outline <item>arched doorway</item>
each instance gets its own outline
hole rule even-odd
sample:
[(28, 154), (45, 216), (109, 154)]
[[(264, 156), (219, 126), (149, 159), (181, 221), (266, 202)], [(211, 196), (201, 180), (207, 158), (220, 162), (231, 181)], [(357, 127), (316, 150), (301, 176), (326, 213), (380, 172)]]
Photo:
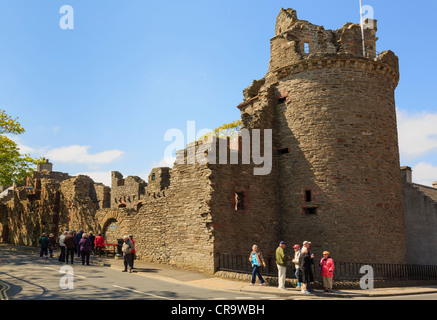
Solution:
[(112, 218), (108, 220), (103, 228), (103, 235), (106, 243), (117, 243), (117, 239), (120, 238), (120, 233), (117, 220), (113, 218)]

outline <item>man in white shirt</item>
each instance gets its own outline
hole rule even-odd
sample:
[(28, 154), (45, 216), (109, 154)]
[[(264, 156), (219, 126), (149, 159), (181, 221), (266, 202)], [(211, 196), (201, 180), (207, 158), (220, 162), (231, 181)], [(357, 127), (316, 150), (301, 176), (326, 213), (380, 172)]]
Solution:
[(59, 257), (59, 261), (61, 262), (65, 262), (65, 245), (64, 241), (66, 236), (68, 233), (68, 231), (64, 231), (64, 233), (60, 235), (59, 240), (59, 246), (61, 250), (60, 256)]

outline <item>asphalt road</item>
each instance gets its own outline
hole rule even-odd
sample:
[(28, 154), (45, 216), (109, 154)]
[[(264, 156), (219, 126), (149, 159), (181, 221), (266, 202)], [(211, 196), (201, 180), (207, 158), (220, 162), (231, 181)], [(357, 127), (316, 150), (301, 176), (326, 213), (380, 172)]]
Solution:
[(273, 295), (234, 291), (218, 290), (186, 284), (191, 281), (193, 276), (188, 273), (181, 272), (177, 274), (178, 280), (166, 277), (164, 281), (161, 276), (155, 276), (157, 269), (152, 265), (147, 265), (147, 268), (140, 268), (138, 273), (123, 273), (119, 267), (110, 267), (94, 265), (84, 266), (77, 260), (73, 266), (58, 262), (57, 258), (51, 259), (40, 259), (34, 248), (24, 251), (7, 246), (0, 246), (0, 300), (112, 300), (123, 301), (127, 300), (156, 301), (204, 300), (213, 301), (226, 300), (230, 301), (243, 300), (328, 300), (332, 301), (347, 300), (437, 300), (437, 294), (425, 294), (419, 295), (355, 298), (324, 297), (316, 295), (299, 295), (283, 298)]
[(179, 281), (166, 281), (145, 276), (148, 272), (136, 273), (125, 273), (116, 268), (93, 265), (83, 266), (78, 260), (72, 265), (58, 262), (57, 258), (49, 259), (40, 259), (34, 252), (26, 252), (12, 251), (6, 247), (0, 247), (0, 289), (3, 299), (14, 300), (101, 300), (109, 299), (114, 300), (207, 300), (263, 299), (270, 298), (275, 299), (276, 297), (270, 297), (254, 294), (214, 290), (185, 285)]

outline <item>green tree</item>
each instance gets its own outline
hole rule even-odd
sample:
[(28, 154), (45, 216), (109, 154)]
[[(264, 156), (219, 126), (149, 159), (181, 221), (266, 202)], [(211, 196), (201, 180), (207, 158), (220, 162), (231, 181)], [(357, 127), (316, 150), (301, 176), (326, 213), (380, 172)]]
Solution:
[(42, 161), (42, 159), (35, 159), (27, 155), (22, 155), (16, 143), (6, 136), (6, 134), (18, 135), (25, 132), (18, 121), (18, 118), (14, 119), (7, 115), (6, 111), (0, 109), (0, 185), (11, 185), (14, 183), (22, 183), (26, 177), (32, 174), (35, 165)]
[(227, 137), (231, 138), (235, 136), (240, 131), (242, 123), (241, 120), (237, 120), (226, 124), (224, 124), (210, 132), (201, 137), (200, 140), (204, 140), (203, 139), (212, 135), (216, 136), (218, 138), (223, 138)]

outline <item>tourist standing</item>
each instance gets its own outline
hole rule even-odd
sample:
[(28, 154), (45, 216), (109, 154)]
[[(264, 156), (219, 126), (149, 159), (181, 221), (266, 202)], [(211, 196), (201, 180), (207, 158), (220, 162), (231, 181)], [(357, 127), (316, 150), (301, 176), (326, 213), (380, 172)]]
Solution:
[(296, 288), (300, 289), (301, 288), (299, 280), (299, 264), (301, 252), (300, 251), (300, 246), (297, 244), (293, 246), (295, 253), (294, 257), (292, 261), (294, 263), (295, 267), (295, 276), (298, 280), (297, 279), (297, 284)]
[(91, 245), (91, 252), (94, 256), (95, 254), (95, 238), (96, 238), (91, 231), (90, 233), (89, 231), (89, 235), (88, 237), (90, 241)]
[(128, 266), (129, 268), (129, 272), (132, 272), (132, 252), (134, 248), (134, 245), (127, 235), (126, 235), (122, 237), (124, 242), (123, 241), (122, 249), (124, 261), (124, 265), (125, 269), (121, 272), (127, 272)]
[(100, 254), (98, 255), (101, 256), (103, 249), (104, 243), (104, 239), (101, 233), (99, 233), (95, 239), (94, 244), (95, 242), (96, 254)]
[(253, 244), (252, 251), (249, 257), (249, 261), (251, 262), (253, 268), (252, 273), (252, 279), (250, 285), (254, 285), (256, 281), (256, 277), (257, 275), (260, 281), (260, 285), (262, 286), (266, 285), (266, 284), (260, 272), (261, 263), (264, 267), (266, 266), (262, 253), (258, 251), (258, 246)]
[(309, 294), (310, 293), (307, 289), (308, 284), (315, 281), (314, 280), (314, 279), (312, 271), (313, 260), (311, 256), (308, 251), (307, 247), (303, 247), (301, 251), (299, 266), (299, 280), (298, 280), (301, 284), (302, 290), (301, 288), (301, 292), (305, 294)]
[(59, 242), (59, 247), (61, 251), (59, 257), (59, 261), (61, 262), (65, 262), (65, 253), (66, 255), (65, 246), (65, 242), (64, 244), (65, 238), (68, 233), (69, 232), (65, 231), (60, 235), (59, 239), (58, 244)]
[(276, 256), (276, 262), (278, 270), (278, 288), (281, 289), (285, 290), (286, 271), (287, 263), (287, 258), (285, 254), (286, 243), (283, 241), (281, 241), (277, 249), (275, 254)]
[(49, 245), (49, 240), (47, 237), (46, 233), (43, 233), (41, 239), (39, 239), (40, 249), (40, 258), (43, 258), (44, 255), (44, 258), (48, 259), (48, 254), (47, 250)]
[(53, 233), (50, 233), (49, 238), (48, 236), (49, 243), (48, 247), (50, 256), (50, 258), (53, 258), (53, 252), (55, 248), (56, 244), (56, 239)]
[(77, 256), (80, 257), (81, 257), (81, 254), (80, 247), (79, 243), (82, 238), (83, 232), (83, 230), (79, 230), (79, 231), (75, 236), (75, 240), (77, 252)]
[(319, 264), (321, 268), (321, 273), (323, 280), (324, 292), (332, 292), (333, 282), (334, 262), (332, 258), (330, 256), (330, 252), (324, 250), (323, 255), (323, 256)]
[(66, 249), (66, 264), (68, 264), (68, 260), (70, 256), (71, 258), (71, 264), (73, 264), (74, 258), (75, 249), (76, 247), (75, 242), (75, 238), (73, 234), (73, 232), (69, 232), (66, 236), (64, 240), (65, 245)]
[(89, 265), (90, 254), (91, 248), (91, 243), (89, 238), (88, 237), (87, 233), (83, 233), (82, 235), (82, 239), (79, 240), (79, 246), (82, 259), (82, 265)]
[[(310, 241), (304, 241), (303, 243), (303, 247), (304, 247), (308, 250), (308, 254), (311, 258), (311, 263), (314, 264), (314, 254), (310, 251), (310, 247), (311, 243)], [(312, 291), (311, 284), (309, 283), (307, 284), (307, 288), (306, 290), (311, 292)]]
[(132, 252), (132, 260), (131, 258), (132, 266), (132, 270), (134, 267), (134, 261), (136, 258), (136, 254), (135, 241), (133, 239), (133, 235), (131, 235), (133, 234), (129, 235), (129, 238), (132, 242), (134, 246), (134, 248)]

